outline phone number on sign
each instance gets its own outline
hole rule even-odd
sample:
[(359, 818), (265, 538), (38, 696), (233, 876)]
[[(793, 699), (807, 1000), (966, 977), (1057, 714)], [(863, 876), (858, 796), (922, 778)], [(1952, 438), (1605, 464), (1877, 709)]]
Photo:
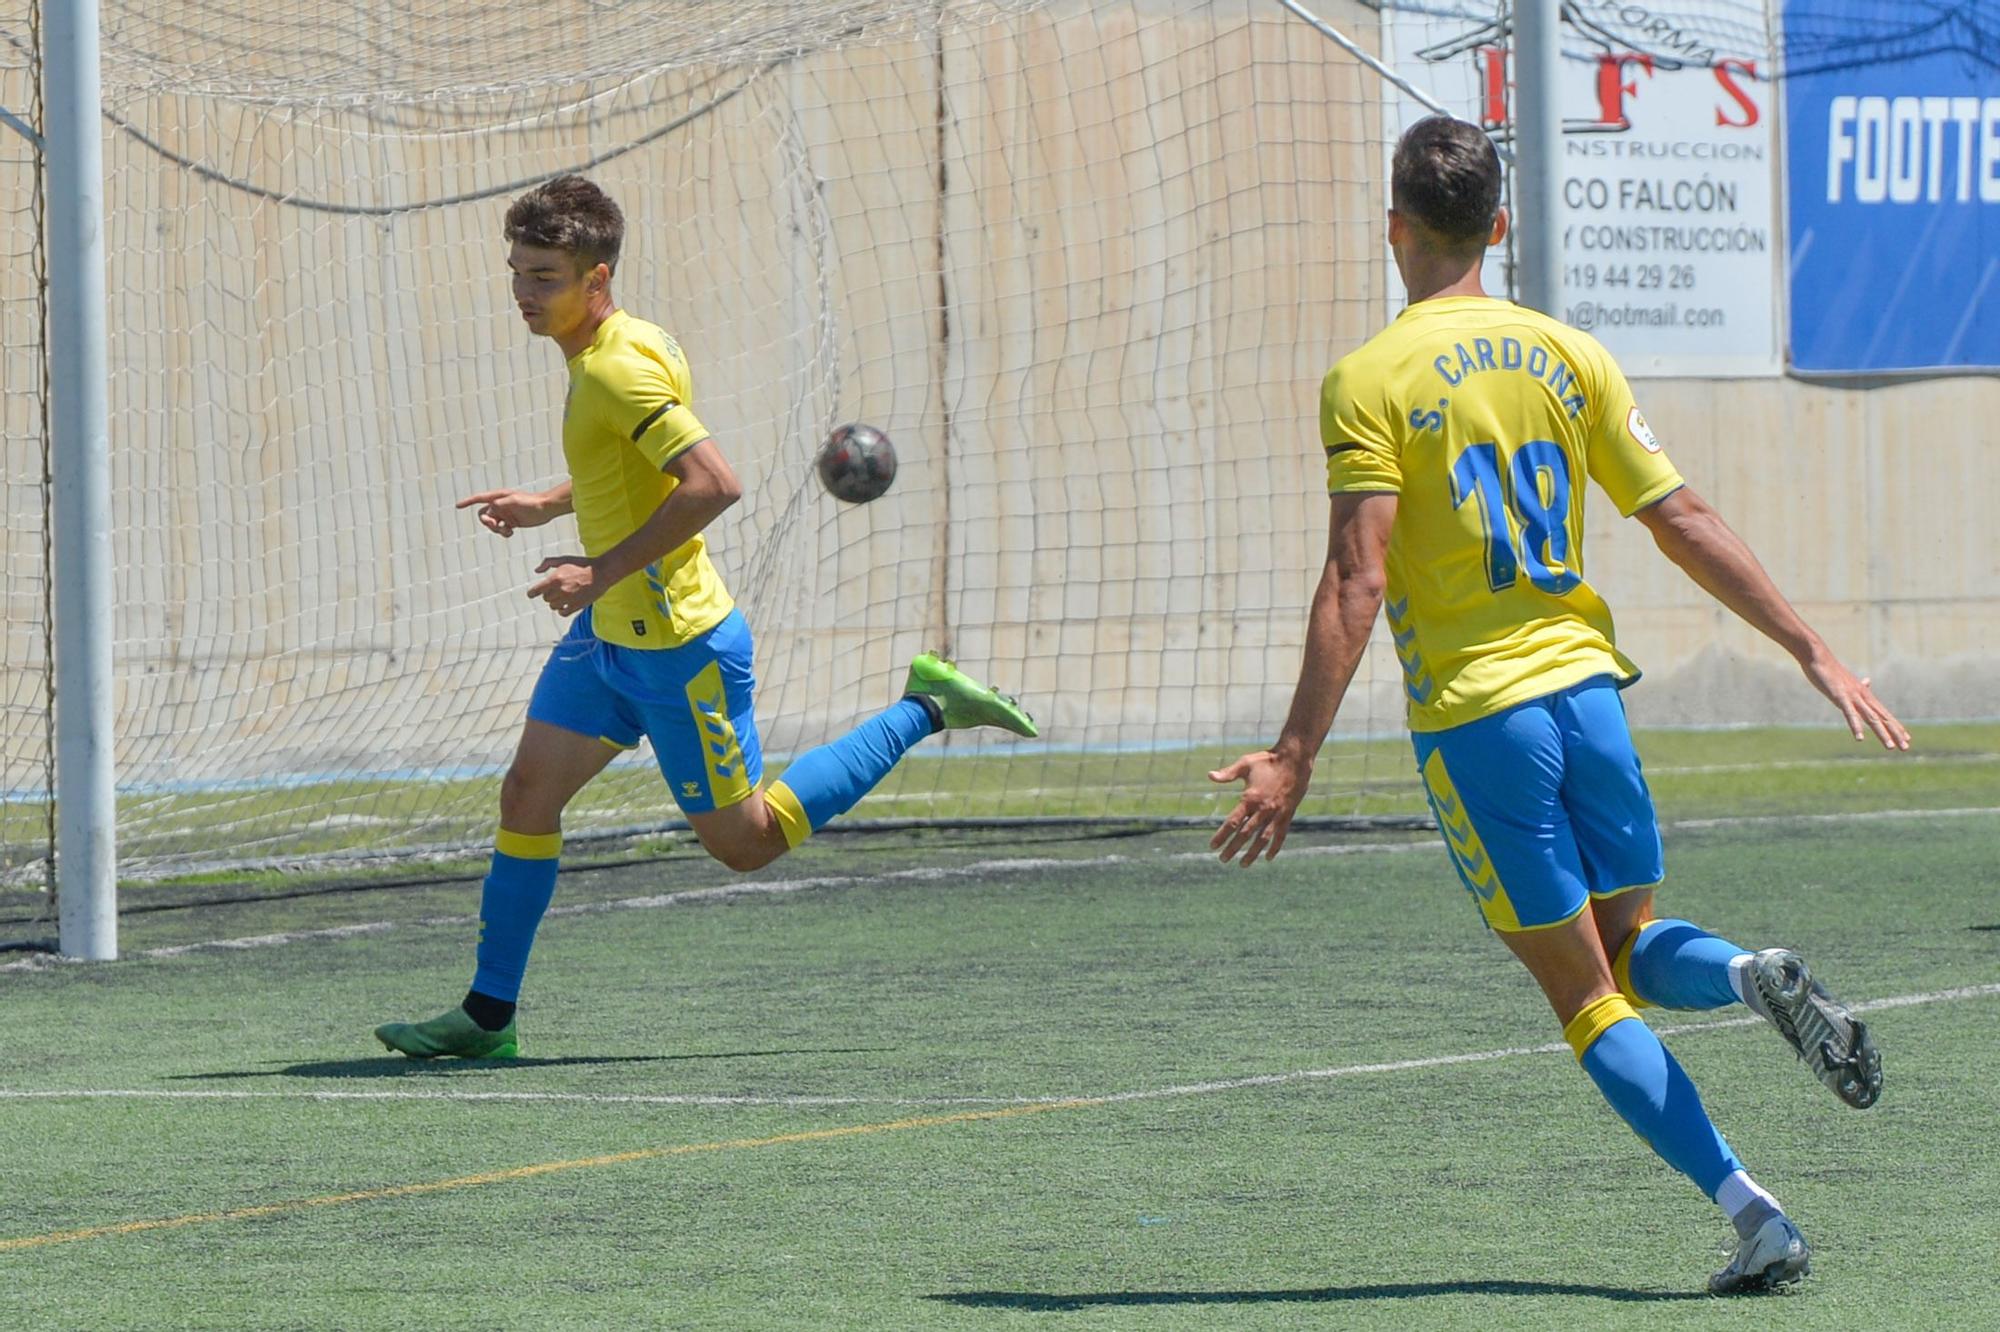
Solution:
[(1564, 282), (1567, 287), (1580, 290), (1615, 289), (1684, 291), (1696, 288), (1696, 266), (1689, 264), (1578, 263), (1564, 266)]

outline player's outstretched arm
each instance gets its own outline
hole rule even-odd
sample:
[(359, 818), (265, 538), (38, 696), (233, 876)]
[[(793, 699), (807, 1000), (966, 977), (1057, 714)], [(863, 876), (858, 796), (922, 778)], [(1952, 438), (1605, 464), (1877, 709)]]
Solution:
[(461, 510), (478, 505), (476, 516), (483, 526), (504, 538), (509, 538), (517, 528), (538, 526), (572, 512), (572, 483), (565, 480), (547, 492), (500, 489), (479, 492), (461, 499), (455, 507)]
[(1855, 677), (1783, 596), (1748, 546), (1706, 501), (1686, 485), (1634, 515), (1647, 526), (1661, 550), (1711, 596), (1793, 655), (1810, 682), (1837, 707), (1856, 741), (1872, 731), (1886, 748), (1907, 749), (1911, 740), (1906, 729), (1872, 693), (1868, 679)]
[(1245, 782), (1244, 794), (1210, 841), (1225, 863), (1241, 854), (1246, 869), (1262, 854), (1268, 861), (1280, 852), (1296, 810), (1309, 784), (1313, 765), (1360, 660), (1381, 605), (1385, 582), (1385, 556), (1399, 498), (1392, 492), (1333, 495), (1328, 555), (1311, 609), (1301, 672), (1287, 720), (1273, 748), (1246, 754), (1208, 777), (1217, 783)]

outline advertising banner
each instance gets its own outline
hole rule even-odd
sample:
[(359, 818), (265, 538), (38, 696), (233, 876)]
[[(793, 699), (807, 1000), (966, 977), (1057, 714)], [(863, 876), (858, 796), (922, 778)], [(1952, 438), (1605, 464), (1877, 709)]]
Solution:
[(2000, 67), (1969, 43), (1910, 44), (1884, 28), (1883, 6), (1858, 0), (1789, 0), (1784, 9), (1787, 70), (1785, 93), (1791, 360), (1799, 373), (1858, 374), (2000, 368)]
[[(1564, 6), (1562, 106), (1565, 114), (1560, 241), (1564, 257), (1562, 318), (1598, 336), (1632, 375), (1757, 376), (1779, 373), (1775, 102), (1760, 25), (1694, 25), (1679, 11), (1623, 0), (1574, 0)], [(1500, 25), (1400, 9), (1385, 24), (1395, 70), (1460, 116), (1496, 128), (1506, 123), (1515, 71)], [(1399, 129), (1428, 113), (1396, 94), (1391, 124)], [(1489, 268), (1489, 290), (1506, 291), (1503, 275)]]

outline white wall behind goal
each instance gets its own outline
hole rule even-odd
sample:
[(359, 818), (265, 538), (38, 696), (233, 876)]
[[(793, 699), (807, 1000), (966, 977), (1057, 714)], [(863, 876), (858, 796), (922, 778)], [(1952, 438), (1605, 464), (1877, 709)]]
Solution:
[[(688, 348), (700, 414), (747, 483), (712, 544), (757, 636), (764, 737), (782, 756), (891, 701), (910, 654), (937, 646), (1026, 699), (1057, 750), (1228, 746), (1273, 735), (1288, 703), (1327, 513), (1314, 407), (1321, 374), (1387, 319), (1382, 89), (1378, 79), (1278, 5), (1017, 3), (646, 6), (468, 4), (448, 22), (395, 3), (254, 3), (209, 30), (169, 0), (104, 0), (121, 773), (134, 811), (193, 793), (241, 792), (243, 842), (272, 848), (337, 804), (328, 791), (405, 780), (444, 791), (399, 839), (470, 837), (491, 820), (490, 788), (454, 794), (447, 779), (503, 766), (556, 622), (522, 596), (538, 559), (575, 548), (568, 522), (498, 542), (451, 506), (476, 488), (555, 481), (563, 374), (557, 352), (524, 332), (509, 300), (500, 217), (526, 181), (584, 169), (625, 206), (629, 240), (613, 291)], [(1996, 556), (1979, 423), (2000, 415), (2000, 388), (1971, 380), (1857, 393), (1780, 382), (1641, 382), (1641, 398), (1683, 469), (1750, 535), (1787, 588), (1908, 716), (1990, 714)], [(1723, 723), (1816, 715), (1797, 684), (1598, 504), (1590, 568), (1650, 680), (1632, 699), (1639, 718)], [(838, 507), (811, 478), (816, 442), (847, 419), (885, 428), (903, 461), (895, 489), (872, 506)], [(3, 699), (35, 699), (41, 686), (39, 535), (10, 519)], [(1395, 732), (1402, 696), (1386, 638), (1371, 651), (1340, 733)], [(39, 436), (10, 358), (5, 404), (10, 515), (38, 475)], [(34, 791), (46, 745), (30, 706), (6, 715), (4, 788)], [(1324, 0), (1319, 12), (1369, 45), (1381, 16), (1357, 0)], [(0, 295), (10, 334), (35, 286), (26, 265), (9, 261)], [(33, 250), (27, 211), (3, 208), (8, 254)], [(0, 29), (24, 33), (25, 0), (0, 0)], [(1326, 808), (1353, 799), (1360, 776), (1329, 781)], [(23, 62), (0, 51), (9, 107)], [(25, 177), (18, 152), (0, 161), (9, 193)], [(963, 753), (1005, 743), (953, 735)]]

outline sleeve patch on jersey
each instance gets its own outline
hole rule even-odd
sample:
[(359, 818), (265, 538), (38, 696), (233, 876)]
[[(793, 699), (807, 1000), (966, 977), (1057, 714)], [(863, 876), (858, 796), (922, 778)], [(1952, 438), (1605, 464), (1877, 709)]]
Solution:
[(1635, 405), (1629, 409), (1626, 422), (1626, 428), (1636, 442), (1650, 453), (1659, 453), (1662, 447), (1661, 443), (1651, 430), (1637, 406)]
[(631, 432), (631, 438), (635, 443), (640, 440), (651, 427), (663, 416), (678, 404), (670, 399), (649, 413)]

